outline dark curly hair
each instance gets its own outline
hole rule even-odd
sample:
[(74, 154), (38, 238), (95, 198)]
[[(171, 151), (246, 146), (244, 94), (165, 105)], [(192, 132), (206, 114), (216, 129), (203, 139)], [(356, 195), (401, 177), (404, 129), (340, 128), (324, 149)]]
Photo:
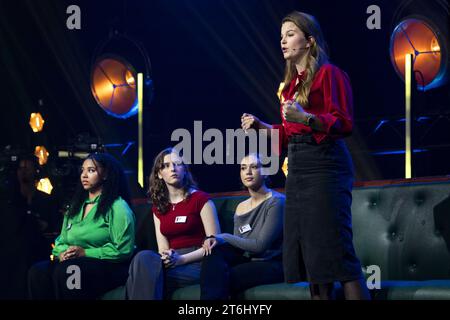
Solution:
[[(165, 156), (173, 153), (178, 154), (178, 151), (175, 149), (170, 147), (163, 150), (155, 157), (149, 180), (149, 188), (148, 193), (150, 197), (152, 202), (156, 207), (161, 214), (163, 214), (167, 212), (170, 205), (169, 193), (168, 189), (164, 180), (159, 178), (158, 175), (159, 171), (163, 169), (164, 159)], [(188, 165), (183, 162), (183, 165), (185, 172), (181, 187), (183, 190), (185, 196), (188, 196), (189, 190), (192, 188), (197, 189), (197, 185), (193, 178)]]
[[(83, 161), (91, 159), (95, 166), (103, 169), (105, 179), (102, 185), (102, 191), (94, 219), (98, 218), (101, 216), (105, 216), (108, 211), (114, 202), (119, 196), (130, 205), (130, 195), (128, 183), (123, 169), (120, 163), (112, 156), (106, 153), (92, 153)], [(79, 179), (75, 193), (67, 213), (69, 217), (75, 216), (80, 210), (82, 205), (88, 196), (88, 191), (84, 190)]]

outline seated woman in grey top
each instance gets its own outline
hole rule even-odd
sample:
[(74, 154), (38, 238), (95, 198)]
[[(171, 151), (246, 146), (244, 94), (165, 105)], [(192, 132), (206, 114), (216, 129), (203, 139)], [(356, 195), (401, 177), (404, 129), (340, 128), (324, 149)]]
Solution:
[(283, 282), (283, 270), (281, 258), (283, 219), (285, 196), (266, 187), (266, 179), (259, 156), (255, 154), (250, 154), (241, 160), (240, 173), (242, 182), (249, 192), (250, 198), (242, 202), (237, 206), (234, 218), (234, 234), (222, 233), (209, 238), (206, 244), (212, 249), (211, 254), (203, 259), (200, 279), (202, 300), (222, 300), (232, 298), (236, 298), (239, 293), (254, 286), (273, 283)]

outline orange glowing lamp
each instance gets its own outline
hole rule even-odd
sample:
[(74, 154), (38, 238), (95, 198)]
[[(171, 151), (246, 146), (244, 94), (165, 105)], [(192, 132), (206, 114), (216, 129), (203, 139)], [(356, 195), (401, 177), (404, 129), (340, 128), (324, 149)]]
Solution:
[(137, 74), (134, 68), (126, 61), (122, 58), (110, 55), (99, 58), (96, 62), (92, 71), (91, 80), (91, 91), (99, 106), (108, 114), (117, 118), (126, 119), (136, 114), (138, 110), (137, 93), (137, 86), (136, 84)]
[(38, 158), (40, 166), (46, 164), (48, 160), (49, 154), (45, 147), (43, 146), (36, 146), (35, 149), (34, 155)]
[(30, 117), (30, 121), (29, 122), (30, 126), (35, 133), (42, 131), (45, 122), (40, 113), (32, 113)]
[(413, 18), (408, 18), (399, 23), (391, 35), (390, 50), (391, 61), (397, 73), (403, 81), (405, 78), (405, 57), (408, 53), (413, 55), (413, 67), (418, 88), (425, 90), (437, 87), (445, 83), (447, 66), (446, 65), (447, 55), (445, 43), (441, 38), (441, 34), (431, 23), (421, 19)]
[(43, 178), (38, 181), (36, 188), (41, 191), (48, 194), (51, 194), (53, 187), (49, 178)]

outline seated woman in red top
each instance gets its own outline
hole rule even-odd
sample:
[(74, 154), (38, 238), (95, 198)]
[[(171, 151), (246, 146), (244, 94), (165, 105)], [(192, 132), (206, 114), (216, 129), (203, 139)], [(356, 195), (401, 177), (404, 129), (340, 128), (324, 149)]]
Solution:
[(127, 299), (150, 300), (169, 298), (176, 289), (194, 284), (199, 283), (202, 257), (211, 253), (208, 240), (203, 247), (204, 238), (220, 233), (220, 229), (216, 210), (214, 205), (207, 194), (197, 189), (187, 165), (183, 163), (176, 150), (169, 148), (164, 150), (155, 158), (149, 182), (149, 192), (153, 205), (152, 209), (159, 254), (149, 250), (140, 251), (134, 258), (130, 266), (129, 275), (126, 286)]

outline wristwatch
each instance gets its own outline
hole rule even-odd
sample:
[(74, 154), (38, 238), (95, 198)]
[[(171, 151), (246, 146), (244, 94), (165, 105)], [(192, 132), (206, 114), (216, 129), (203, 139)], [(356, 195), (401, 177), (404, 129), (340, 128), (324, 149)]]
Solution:
[(308, 114), (307, 113), (305, 122), (304, 124), (310, 127), (311, 127), (313, 123), (315, 120), (315, 116), (312, 114)]

